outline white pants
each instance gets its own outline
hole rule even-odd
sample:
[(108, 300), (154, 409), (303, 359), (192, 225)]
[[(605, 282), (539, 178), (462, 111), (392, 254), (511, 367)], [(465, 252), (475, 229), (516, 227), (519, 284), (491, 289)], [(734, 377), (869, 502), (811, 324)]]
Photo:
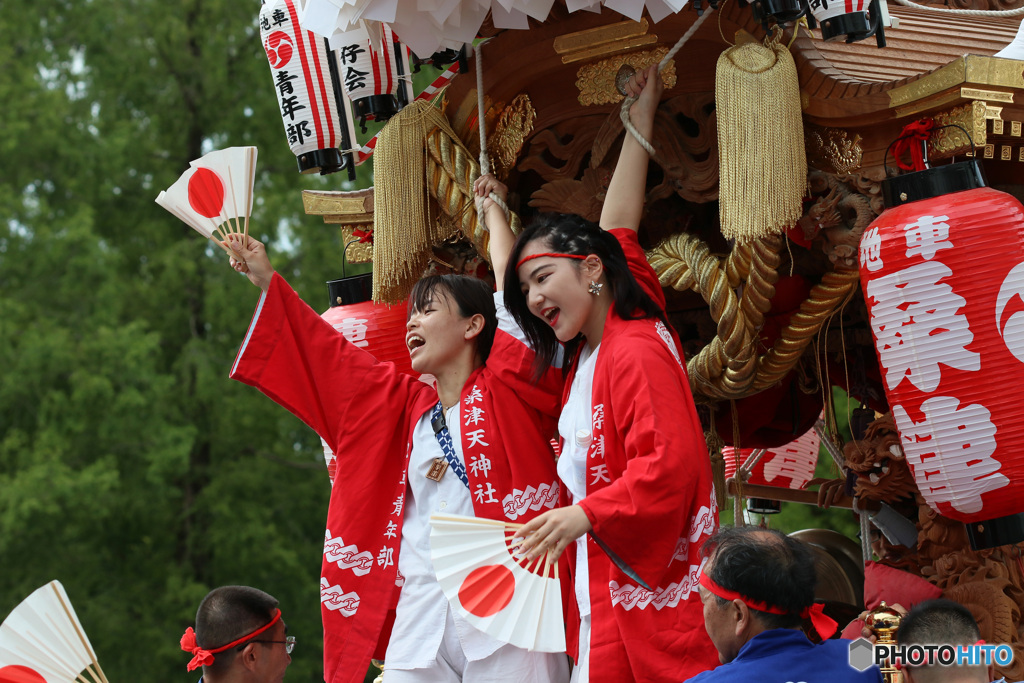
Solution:
[(431, 667), (412, 669), (389, 669), (385, 663), (382, 681), (386, 683), (566, 683), (569, 679), (569, 659), (565, 653), (531, 652), (508, 644), (504, 645), (485, 658), (475, 661), (468, 661), (464, 654), (450, 612), (436, 660)]
[(573, 668), (571, 676), (570, 683), (589, 683), (590, 642), (591, 624), (591, 616), (587, 615), (581, 619), (579, 630), (579, 641), (578, 660), (577, 665)]

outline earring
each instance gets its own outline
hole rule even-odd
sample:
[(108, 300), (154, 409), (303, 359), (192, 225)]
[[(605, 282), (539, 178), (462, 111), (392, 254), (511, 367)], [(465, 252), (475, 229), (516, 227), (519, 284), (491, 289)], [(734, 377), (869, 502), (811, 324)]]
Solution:
[(591, 280), (588, 289), (589, 293), (595, 296), (600, 296), (603, 287), (603, 283), (599, 283)]

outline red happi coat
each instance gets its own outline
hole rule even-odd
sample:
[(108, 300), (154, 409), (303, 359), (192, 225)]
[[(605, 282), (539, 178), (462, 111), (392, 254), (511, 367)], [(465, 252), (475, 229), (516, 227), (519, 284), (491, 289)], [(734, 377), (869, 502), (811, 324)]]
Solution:
[[(719, 664), (717, 653), (705, 631), (702, 606), (697, 589), (701, 562), (700, 546), (717, 529), (717, 510), (708, 453), (676, 337), (661, 321), (649, 319), (626, 321), (612, 311), (608, 314), (596, 362), (591, 402), (593, 439), (588, 453), (586, 497), (580, 502), (598, 537), (654, 590), (645, 590), (616, 567), (589, 536), (587, 545), (592, 625), (590, 679), (592, 683), (678, 682)], [(665, 299), (656, 275), (649, 265), (633, 230), (613, 230), (623, 247), (633, 275), (648, 294), (664, 308)], [(570, 606), (567, 641), (572, 650), (578, 646), (579, 611), (573, 599)], [(562, 403), (568, 398), (569, 380)], [(578, 358), (570, 371), (575, 374)]]
[[(408, 464), (415, 423), (439, 401), (436, 390), (350, 344), (302, 300), (277, 273), (261, 301), (230, 376), (255, 387), (300, 418), (326, 440), (337, 456), (337, 470), (328, 512), (321, 586), (326, 683), (362, 682), (372, 655), (382, 656), (389, 636), (402, 580), (397, 575)], [(498, 329), (487, 364), (473, 372), (462, 391), (460, 413), (464, 458), (489, 458), (491, 469), (466, 467), (476, 516), (522, 523), (557, 505), (560, 489), (549, 440), (555, 429), (561, 380), (554, 369), (538, 382), (531, 381), (533, 353), (526, 345)]]

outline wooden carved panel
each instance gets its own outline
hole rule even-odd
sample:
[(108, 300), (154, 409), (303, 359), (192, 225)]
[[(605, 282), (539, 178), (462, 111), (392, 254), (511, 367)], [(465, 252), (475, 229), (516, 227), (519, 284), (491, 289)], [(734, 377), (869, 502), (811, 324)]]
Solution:
[[(531, 194), (530, 206), (540, 211), (574, 212), (596, 222), (624, 132), (617, 110), (606, 117), (589, 117), (554, 126), (535, 135), (530, 141), (518, 169), (537, 172), (545, 182)], [(647, 203), (675, 195), (689, 202), (700, 204), (713, 201), (718, 197), (718, 165), (717, 123), (712, 92), (674, 97), (661, 103), (655, 122), (655, 130), (652, 140), (656, 150), (652, 165), (659, 168), (650, 175), (661, 180), (648, 190)]]

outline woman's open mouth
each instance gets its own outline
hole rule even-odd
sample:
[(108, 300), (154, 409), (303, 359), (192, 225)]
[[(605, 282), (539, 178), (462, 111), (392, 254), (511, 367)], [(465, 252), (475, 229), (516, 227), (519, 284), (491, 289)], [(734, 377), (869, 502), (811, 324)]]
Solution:
[(414, 352), (425, 344), (425, 340), (421, 336), (413, 334), (415, 335), (408, 335), (406, 339), (406, 344), (411, 357), (414, 353)]

